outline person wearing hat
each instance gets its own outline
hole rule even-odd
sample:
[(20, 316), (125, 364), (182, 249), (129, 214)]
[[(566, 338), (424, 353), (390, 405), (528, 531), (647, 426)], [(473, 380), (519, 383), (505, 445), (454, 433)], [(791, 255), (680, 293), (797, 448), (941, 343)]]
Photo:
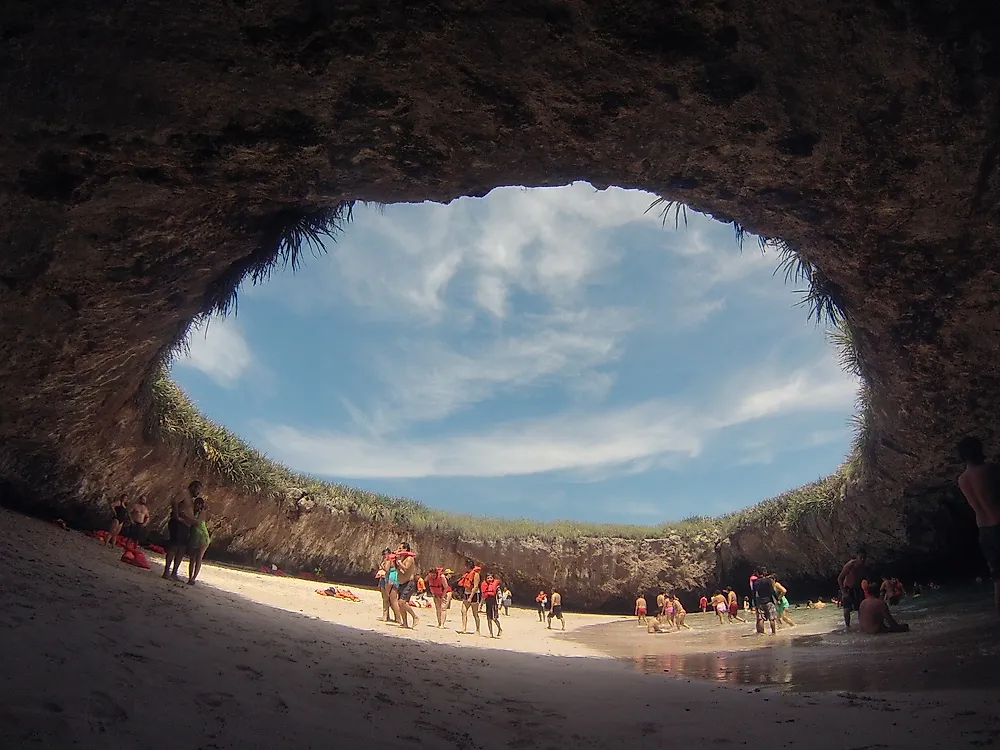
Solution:
[[(449, 586), (445, 596), (444, 607), (445, 610), (449, 610), (453, 595), (453, 591), (450, 585)], [(453, 568), (446, 568), (443, 572), (447, 579), (451, 581), (454, 574)]]

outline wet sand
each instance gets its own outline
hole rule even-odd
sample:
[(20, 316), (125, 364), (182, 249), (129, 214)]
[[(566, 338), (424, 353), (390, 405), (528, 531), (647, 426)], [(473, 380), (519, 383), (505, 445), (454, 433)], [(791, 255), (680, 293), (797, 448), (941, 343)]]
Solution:
[(157, 570), (145, 571), (119, 563), (117, 554), (78, 534), (0, 510), (0, 631), (3, 635), (3, 679), (0, 683), (0, 733), (4, 748), (240, 748), (364, 748), (386, 745), (463, 750), (502, 748), (617, 748), (643, 742), (748, 744), (773, 743), (775, 747), (842, 748), (924, 748), (985, 746), (1000, 740), (1000, 711), (995, 690), (900, 693), (878, 697), (829, 693), (782, 693), (765, 688), (739, 688), (632, 669), (615, 659), (592, 656), (594, 649), (577, 641), (589, 624), (614, 625), (606, 618), (572, 615), (568, 634), (543, 632), (530, 610), (511, 614), (501, 641), (422, 628), (408, 632), (378, 623), (374, 592), (360, 592), (367, 600), (359, 604), (316, 596), (315, 584), (207, 566), (197, 587), (163, 581)]
[(569, 638), (647, 673), (664, 673), (744, 686), (765, 686), (800, 691), (909, 691), (1000, 687), (1000, 625), (992, 609), (991, 590), (986, 586), (954, 592), (934, 592), (891, 608), (897, 620), (911, 624), (911, 632), (870, 636), (857, 632), (857, 614), (852, 615), (852, 630), (845, 633), (841, 609), (830, 606), (822, 610), (790, 609), (788, 613), (797, 626), (780, 628), (775, 636), (755, 634), (752, 615), (741, 613), (749, 623), (719, 625), (715, 615), (699, 613), (688, 615), (693, 630), (652, 635), (634, 621), (598, 625), (577, 631)]

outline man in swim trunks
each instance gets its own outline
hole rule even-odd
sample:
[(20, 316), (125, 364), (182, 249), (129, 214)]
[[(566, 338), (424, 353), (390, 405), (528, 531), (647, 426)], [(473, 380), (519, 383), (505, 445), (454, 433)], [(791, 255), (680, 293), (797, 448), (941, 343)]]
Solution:
[(562, 626), (562, 630), (565, 630), (565, 622), (562, 610), (561, 594), (555, 590), (553, 590), (551, 596), (551, 608), (548, 614), (548, 629), (551, 629), (551, 623), (553, 618), (556, 618), (560, 620)]
[(178, 572), (180, 565), (187, 550), (190, 537), (190, 528), (196, 521), (194, 514), (194, 499), (200, 496), (202, 485), (198, 480), (194, 480), (189, 485), (186, 493), (174, 498), (171, 503), (171, 516), (168, 522), (168, 531), (169, 537), (166, 549), (166, 564), (162, 578), (179, 581)]
[(699, 601), (699, 605), (702, 613), (705, 613), (707, 611), (708, 603), (708, 598), (703, 595)]
[(872, 596), (862, 601), (858, 610), (858, 620), (860, 633), (875, 634), (891, 632), (908, 632), (909, 626), (904, 623), (898, 623), (893, 617), (886, 602), (880, 597)]
[(657, 596), (656, 601), (657, 602), (656, 615), (658, 618), (662, 618), (664, 616), (666, 607), (666, 597), (665, 593), (660, 592)]
[[(419, 620), (410, 602), (411, 597), (416, 593), (416, 573), (415, 556), (407, 542), (401, 542), (396, 551), (395, 566), (397, 570), (397, 586), (398, 606), (401, 618), (401, 627), (415, 628)], [(412, 625), (408, 624), (408, 617), (412, 619)]]
[(149, 510), (145, 502), (145, 498), (141, 497), (128, 508), (128, 520), (122, 532), (122, 536), (133, 541), (138, 547), (146, 542), (146, 533), (150, 518)]
[(837, 579), (838, 587), (840, 589), (845, 627), (850, 629), (851, 612), (856, 611), (865, 598), (861, 583), (869, 575), (867, 554), (864, 549), (859, 549), (856, 557), (848, 561), (843, 567)]
[(958, 454), (967, 466), (958, 479), (958, 484), (968, 503), (974, 511), (979, 532), (980, 546), (988, 565), (989, 571), (994, 583), (994, 597), (996, 612), (1000, 615), (1000, 466), (986, 461), (981, 442), (977, 438), (969, 436), (963, 439), (958, 446)]
[(638, 619), (638, 623), (641, 624), (647, 620), (647, 602), (640, 593), (635, 602), (635, 614)]

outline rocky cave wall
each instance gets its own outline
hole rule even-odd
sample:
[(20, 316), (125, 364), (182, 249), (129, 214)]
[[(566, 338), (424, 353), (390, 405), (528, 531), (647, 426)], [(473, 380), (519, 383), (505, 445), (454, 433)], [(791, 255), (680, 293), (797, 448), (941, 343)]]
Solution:
[[(1000, 151), (1000, 11), (994, 3), (923, 0), (806, 4), (783, 0), (654, 3), (650, 0), (449, 0), (321, 3), (309, 0), (223, 0), (78, 4), (13, 0), (0, 7), (0, 470), (4, 495), (24, 506), (90, 509), (144, 475), (161, 507), (186, 477), (187, 461), (143, 440), (139, 393), (193, 318), (223, 298), (243, 274), (273, 253), (281, 232), (296, 212), (345, 200), (447, 200), (507, 184), (554, 185), (577, 179), (649, 190), (790, 243), (831, 280), (845, 306), (872, 393), (876, 444), (872, 482), (856, 485), (844, 502), (855, 529), (871, 526), (874, 513), (896, 541), (918, 528), (924, 545), (942, 548), (942, 538), (925, 521), (953, 497), (953, 442), (974, 431), (995, 451), (998, 368), (998, 155)], [(735, 558), (780, 555), (780, 529), (726, 540)], [(576, 568), (625, 570), (630, 557), (580, 551)], [(259, 498), (227, 499), (226, 514), (247, 524), (261, 513)], [(843, 551), (844, 531), (819, 524), (817, 549)], [(833, 554), (804, 547), (789, 558), (819, 570)], [(260, 545), (294, 545), (294, 536), (278, 536)]]

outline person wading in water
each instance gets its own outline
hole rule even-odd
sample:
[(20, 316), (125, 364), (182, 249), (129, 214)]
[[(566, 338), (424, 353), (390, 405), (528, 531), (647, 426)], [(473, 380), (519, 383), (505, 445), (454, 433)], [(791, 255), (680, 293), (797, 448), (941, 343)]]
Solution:
[[(495, 578), (493, 574), (488, 574), (485, 579), (481, 584), (481, 591), (485, 604), (485, 610), (487, 619), (487, 623), (491, 638), (495, 637), (500, 638), (503, 632), (499, 619), (499, 601), (498, 594), (500, 589), (501, 581)], [(494, 637), (493, 627), (495, 621), (497, 628), (497, 634)]]
[(859, 549), (856, 557), (848, 561), (844, 566), (837, 580), (841, 595), (845, 628), (850, 629), (851, 612), (857, 610), (866, 597), (860, 583), (868, 576), (868, 563), (867, 554), (864, 549)]
[(462, 593), (462, 630), (458, 632), (463, 634), (467, 633), (468, 616), (470, 609), (473, 615), (476, 628), (475, 633), (479, 636), (481, 628), (479, 613), (479, 604), (481, 600), (481, 593), (480, 589), (481, 581), (480, 573), (481, 567), (477, 565), (471, 560), (467, 560), (466, 564), (469, 568), (463, 576), (459, 579), (458, 586)]
[(969, 436), (963, 439), (958, 446), (958, 454), (967, 466), (958, 479), (958, 485), (975, 514), (979, 535), (980, 546), (988, 565), (990, 574), (994, 583), (994, 602), (997, 614), (1000, 614), (1000, 466), (986, 461), (981, 443), (977, 438)]

